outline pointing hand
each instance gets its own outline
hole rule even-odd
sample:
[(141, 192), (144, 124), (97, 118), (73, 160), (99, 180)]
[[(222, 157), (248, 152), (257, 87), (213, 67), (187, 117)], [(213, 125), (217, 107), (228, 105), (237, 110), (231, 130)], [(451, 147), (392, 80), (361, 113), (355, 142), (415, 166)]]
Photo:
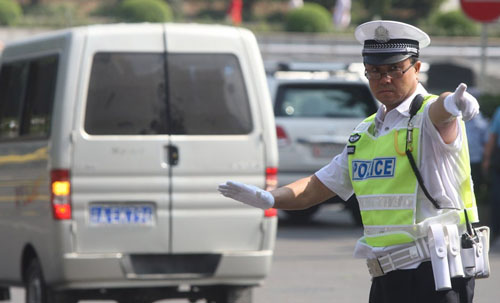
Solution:
[(467, 121), (471, 119), (479, 113), (479, 106), (478, 102), (475, 97), (474, 97), (466, 91), (468, 85), (462, 83), (456, 88), (455, 92), (447, 96), (444, 101), (444, 106), (446, 110), (452, 115), (456, 117), (462, 115), (463, 120)]

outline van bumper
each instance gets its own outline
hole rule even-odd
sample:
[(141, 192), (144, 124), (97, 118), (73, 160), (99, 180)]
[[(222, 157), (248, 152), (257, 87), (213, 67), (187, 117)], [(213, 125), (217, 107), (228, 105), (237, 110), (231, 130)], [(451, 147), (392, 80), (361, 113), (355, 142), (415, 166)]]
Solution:
[[(59, 282), (51, 283), (51, 287), (56, 290), (75, 289), (102, 288), (141, 287), (157, 287), (186, 285), (197, 286), (224, 284), (231, 285), (259, 285), (270, 271), (273, 253), (273, 250), (234, 252), (219, 253), (220, 259), (214, 272), (209, 274), (184, 273), (166, 274), (157, 273), (149, 274), (137, 274), (131, 265), (131, 255), (118, 253), (112, 254), (91, 254), (69, 253), (64, 255), (62, 268), (63, 272), (63, 279)], [(177, 255), (163, 255), (168, 257)]]

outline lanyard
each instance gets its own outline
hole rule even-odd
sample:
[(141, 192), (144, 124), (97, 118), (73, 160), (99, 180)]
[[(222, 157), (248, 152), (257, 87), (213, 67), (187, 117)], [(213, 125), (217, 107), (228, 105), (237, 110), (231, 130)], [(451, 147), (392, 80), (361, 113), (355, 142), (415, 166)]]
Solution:
[(422, 176), (417, 166), (411, 151), (413, 150), (412, 146), (413, 126), (412, 119), (416, 114), (421, 107), (423, 103), (424, 97), (420, 94), (416, 95), (411, 104), (409, 109), (410, 115), (407, 128), (406, 147), (406, 154), (419, 184), (428, 200), (433, 204), (436, 209), (443, 209), (443, 207), (440, 207), (438, 203), (429, 193), (427, 189), (424, 184)]

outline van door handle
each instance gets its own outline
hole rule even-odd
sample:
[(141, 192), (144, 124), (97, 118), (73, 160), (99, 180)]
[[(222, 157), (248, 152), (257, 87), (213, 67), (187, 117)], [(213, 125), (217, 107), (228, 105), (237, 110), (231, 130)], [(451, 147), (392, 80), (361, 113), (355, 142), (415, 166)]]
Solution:
[(167, 148), (168, 156), (168, 164), (171, 165), (177, 165), (179, 161), (179, 154), (178, 149), (176, 146), (172, 145), (167, 145), (166, 148)]

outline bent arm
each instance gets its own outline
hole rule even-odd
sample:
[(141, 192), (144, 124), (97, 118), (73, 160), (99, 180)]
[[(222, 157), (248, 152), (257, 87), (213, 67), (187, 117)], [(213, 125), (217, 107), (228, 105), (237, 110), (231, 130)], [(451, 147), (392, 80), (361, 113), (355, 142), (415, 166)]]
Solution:
[(470, 120), (479, 113), (479, 104), (474, 96), (466, 92), (467, 84), (461, 83), (453, 93), (446, 92), (441, 94), (435, 102), (431, 106), (429, 110), (429, 115), (432, 122), (440, 134), (444, 142), (448, 144), (454, 141), (458, 135), (458, 125), (456, 121), (456, 116), (462, 116), (462, 120), (466, 121)]
[(441, 94), (435, 102), (430, 105), (429, 111), (429, 115), (432, 122), (438, 131), (441, 137), (446, 144), (453, 142), (456, 138), (458, 134), (458, 130), (456, 118), (445, 109), (444, 104), (444, 99), (452, 93), (446, 92)]
[(274, 190), (271, 193), (275, 200), (274, 207), (279, 209), (292, 210), (299, 210), (309, 208), (337, 195), (324, 185), (314, 174), (310, 176), (296, 181), (292, 183)]

